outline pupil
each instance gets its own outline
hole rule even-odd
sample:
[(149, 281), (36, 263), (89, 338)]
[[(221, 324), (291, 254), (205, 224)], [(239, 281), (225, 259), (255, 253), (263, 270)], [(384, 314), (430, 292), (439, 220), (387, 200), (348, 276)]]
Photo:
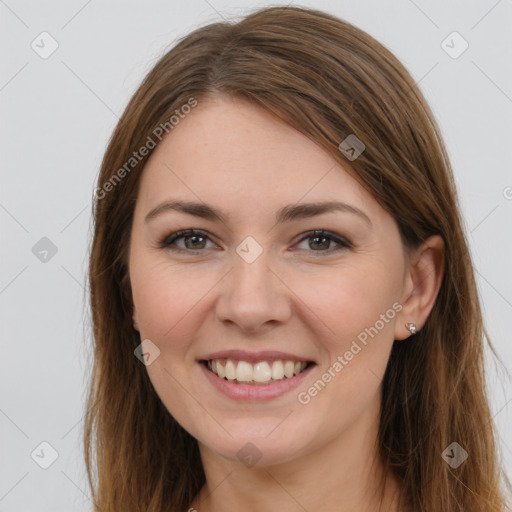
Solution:
[[(316, 246), (318, 248), (328, 248), (329, 242), (328, 238), (324, 237), (315, 237), (313, 238), (315, 245), (319, 240), (324, 241), (321, 244)], [(197, 240), (200, 240), (205, 237), (194, 235), (187, 237), (187, 240), (193, 240), (192, 244), (193, 248), (199, 246), (196, 244)], [(190, 247), (186, 244), (188, 248), (192, 248)]]
[[(197, 241), (197, 239), (201, 239), (204, 237), (200, 236), (194, 235), (188, 237), (188, 240), (193, 240)], [(193, 248), (198, 246), (193, 241), (193, 247), (190, 247), (187, 245), (188, 248)]]
[[(314, 239), (312, 240), (319, 241), (317, 240), (322, 240), (327, 241), (327, 246), (329, 242), (327, 238), (325, 237), (314, 237)], [(328, 247), (325, 247), (325, 244), (323, 244), (325, 249), (326, 248)]]

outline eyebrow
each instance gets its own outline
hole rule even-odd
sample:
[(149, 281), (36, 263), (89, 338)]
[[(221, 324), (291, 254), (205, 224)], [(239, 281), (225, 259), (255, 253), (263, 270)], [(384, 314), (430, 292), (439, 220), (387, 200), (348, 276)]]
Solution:
[[(353, 206), (345, 203), (332, 201), (325, 202), (305, 203), (287, 205), (279, 210), (276, 215), (276, 222), (279, 224), (295, 220), (308, 218), (335, 211), (339, 211), (356, 215), (365, 221), (368, 225), (372, 226), (371, 220), (364, 212)], [(145, 223), (168, 211), (176, 211), (213, 221), (219, 221), (223, 223), (227, 223), (227, 217), (223, 212), (216, 208), (205, 203), (177, 200), (168, 200), (158, 205), (154, 208), (145, 216)]]

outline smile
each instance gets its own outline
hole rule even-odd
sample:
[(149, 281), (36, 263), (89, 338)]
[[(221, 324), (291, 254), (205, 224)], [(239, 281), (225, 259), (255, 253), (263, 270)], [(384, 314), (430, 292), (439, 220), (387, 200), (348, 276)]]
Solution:
[(236, 384), (240, 383), (252, 385), (267, 385), (287, 379), (290, 379), (304, 371), (312, 363), (305, 361), (277, 360), (273, 361), (259, 361), (252, 363), (241, 360), (225, 359), (214, 359), (203, 362), (209, 370), (220, 378)]

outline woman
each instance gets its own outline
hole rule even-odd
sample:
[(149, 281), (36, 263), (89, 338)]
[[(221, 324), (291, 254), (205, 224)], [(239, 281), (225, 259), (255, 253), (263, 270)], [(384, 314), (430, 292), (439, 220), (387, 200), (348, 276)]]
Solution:
[(90, 284), (95, 353), (84, 440), (89, 479), (97, 511), (335, 510), (340, 511), (504, 511), (506, 506), (500, 479), (509, 485), (499, 466), (483, 371), (482, 319), (471, 260), (461, 222), (450, 162), (433, 116), (410, 75), (386, 48), (352, 25), (315, 9), (275, 7), (257, 11), (236, 24), (218, 23), (201, 28), (184, 38), (156, 64), (130, 101), (112, 137), (101, 168), (94, 207), (95, 230), (90, 259)]

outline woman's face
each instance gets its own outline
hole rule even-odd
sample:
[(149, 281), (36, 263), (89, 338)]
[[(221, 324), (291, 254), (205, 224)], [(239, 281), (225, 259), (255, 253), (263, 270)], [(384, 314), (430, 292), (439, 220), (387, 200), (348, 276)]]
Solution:
[[(291, 460), (348, 438), (352, 431), (375, 436), (379, 416), (380, 386), (394, 339), (404, 339), (408, 333), (400, 314), (401, 300), (405, 299), (406, 261), (396, 222), (342, 167), (309, 139), (256, 106), (243, 101), (222, 98), (199, 103), (158, 145), (143, 171), (131, 234), (129, 270), (133, 295), (134, 323), (144, 342), (149, 378), (167, 410), (205, 449), (229, 459), (272, 464)], [(191, 229), (196, 231), (171, 241), (172, 233)], [(326, 209), (321, 204), (332, 202), (344, 203), (337, 209)], [(174, 208), (161, 206), (170, 201), (184, 205)]]

